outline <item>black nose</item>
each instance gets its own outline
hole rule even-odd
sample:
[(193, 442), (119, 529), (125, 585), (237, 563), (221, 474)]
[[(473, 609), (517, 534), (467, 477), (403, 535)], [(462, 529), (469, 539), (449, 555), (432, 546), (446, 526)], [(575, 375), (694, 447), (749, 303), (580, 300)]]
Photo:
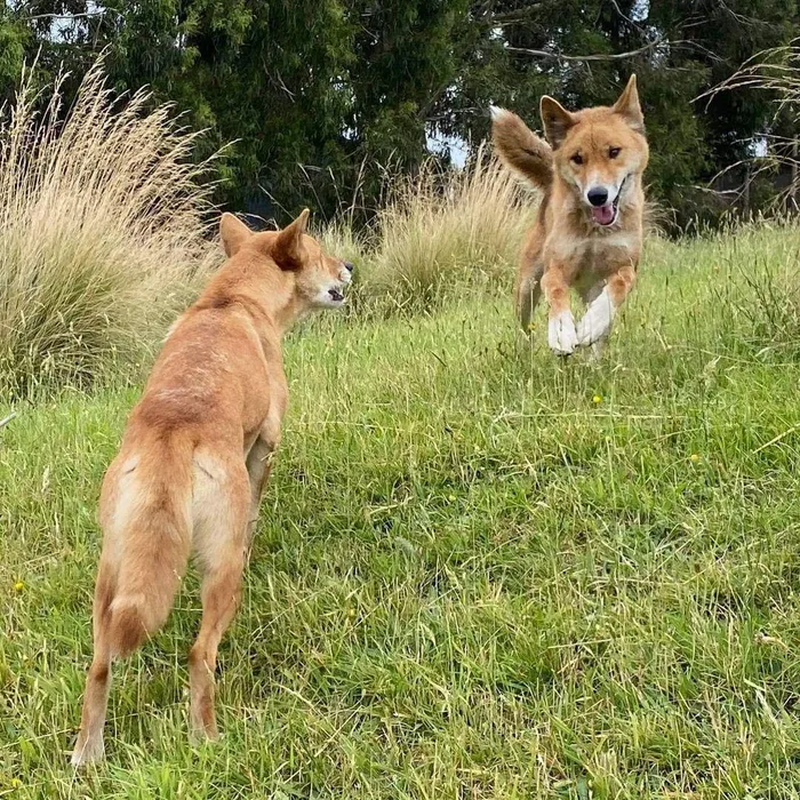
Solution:
[(594, 187), (588, 191), (587, 195), (588, 201), (594, 206), (600, 206), (605, 205), (608, 199), (608, 193), (606, 189), (602, 187)]
[(343, 262), (345, 268), (351, 273), (354, 271), (354, 266), (352, 263), (348, 262), (344, 261), (346, 262)]

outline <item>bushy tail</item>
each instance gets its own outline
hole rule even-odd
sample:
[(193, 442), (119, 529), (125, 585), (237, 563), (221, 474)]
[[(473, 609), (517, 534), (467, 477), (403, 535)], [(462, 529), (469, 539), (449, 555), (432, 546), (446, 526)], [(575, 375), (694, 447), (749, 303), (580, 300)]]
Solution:
[(547, 190), (553, 182), (553, 158), (552, 151), (548, 143), (533, 133), (517, 115), (510, 111), (492, 106), (491, 110), (492, 120), (492, 131), (495, 150), (506, 165), (520, 174), (541, 190)]
[(174, 597), (187, 565), (191, 543), (191, 502), (192, 492), (191, 447), (173, 440), (159, 443), (144, 450), (134, 471), (121, 477), (118, 489), (117, 509), (131, 509), (124, 518), (115, 523), (119, 527), (111, 534), (117, 543), (114, 570), (115, 576), (108, 617), (107, 640), (111, 653), (125, 656), (137, 648), (145, 638), (163, 625), (173, 604)]

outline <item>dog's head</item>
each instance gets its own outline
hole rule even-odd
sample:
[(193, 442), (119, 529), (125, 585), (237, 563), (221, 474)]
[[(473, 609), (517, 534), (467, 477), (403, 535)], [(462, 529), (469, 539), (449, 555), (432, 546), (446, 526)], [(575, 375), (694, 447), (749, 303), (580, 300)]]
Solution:
[(573, 113), (569, 112), (554, 99), (548, 96), (542, 98), (540, 108), (546, 136), (553, 149), (556, 169), (563, 180), (578, 194), (595, 224), (604, 227), (612, 226), (618, 219), (620, 209), (631, 195), (633, 177), (642, 173), (647, 165), (649, 151), (644, 134), (644, 122), (634, 74), (622, 94), (613, 106), (592, 108)]
[(281, 270), (294, 274), (294, 296), (305, 308), (339, 308), (345, 303), (344, 290), (352, 278), (353, 265), (327, 254), (316, 240), (305, 232), (310, 211), (306, 208), (295, 220), (282, 230), (254, 233), (234, 215), (227, 213), (223, 214), (220, 223), (220, 234), (224, 249), (229, 258), (246, 249), (254, 250), (272, 259)]

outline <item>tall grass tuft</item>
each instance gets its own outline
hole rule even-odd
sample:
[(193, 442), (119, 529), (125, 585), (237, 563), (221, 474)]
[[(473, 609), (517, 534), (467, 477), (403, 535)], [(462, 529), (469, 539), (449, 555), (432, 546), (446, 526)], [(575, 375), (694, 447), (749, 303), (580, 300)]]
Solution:
[(14, 105), (4, 110), (0, 124), (0, 391), (18, 396), (37, 389), (91, 381), (112, 361), (137, 361), (215, 255), (204, 239), (209, 190), (198, 181), (207, 164), (193, 165), (189, 158), (196, 135), (179, 129), (165, 105), (147, 112), (152, 97), (143, 90), (123, 102), (107, 86), (100, 62), (86, 74), (72, 108), (65, 113), (62, 79), (48, 89), (49, 101), (34, 90), (31, 70), (24, 75)]
[(774, 174), (782, 169), (788, 173), (788, 185), (777, 195), (770, 211), (797, 213), (800, 202), (800, 141), (797, 134), (783, 135), (778, 131), (787, 129), (795, 131), (800, 120), (800, 38), (796, 38), (787, 44), (759, 52), (743, 63), (735, 73), (716, 86), (699, 96), (697, 100), (708, 99), (722, 92), (743, 90), (767, 92), (773, 99), (775, 109), (770, 128), (761, 133), (762, 144), (766, 146), (766, 151), (762, 153), (761, 148), (748, 159), (729, 165), (719, 175), (738, 168), (747, 162), (748, 172), (739, 192), (742, 196), (761, 173)]
[[(786, 187), (778, 194), (772, 204), (756, 215), (757, 225), (742, 227), (736, 232), (740, 241), (765, 229), (775, 231), (775, 239), (780, 239), (782, 231), (789, 234), (791, 241), (796, 242), (797, 228), (797, 213), (800, 208), (800, 138), (794, 133), (783, 135), (775, 132), (781, 130), (796, 131), (800, 118), (800, 38), (795, 38), (786, 45), (759, 52), (744, 63), (733, 75), (698, 98), (703, 99), (725, 91), (765, 91), (772, 97), (775, 109), (771, 129), (762, 133), (766, 152), (755, 154), (747, 161), (748, 168), (744, 183), (739, 191), (743, 194), (761, 173), (776, 174), (782, 171), (788, 178)], [(755, 346), (760, 357), (774, 352), (782, 358), (796, 358), (800, 352), (800, 284), (796, 268), (798, 252), (794, 243), (783, 255), (783, 263), (758, 265), (750, 263), (743, 273), (748, 292), (748, 301), (737, 308), (748, 324), (747, 344)], [(746, 162), (738, 162), (725, 169), (734, 169)]]
[(429, 165), (414, 177), (400, 181), (396, 191), (378, 215), (378, 239), (373, 256), (373, 270), (366, 278), (368, 293), (388, 298), (395, 308), (411, 310), (430, 309), (449, 294), (483, 290), (487, 282), (510, 276), (517, 260), (523, 231), (532, 220), (536, 199), (523, 192), (515, 177), (486, 152), (482, 145), (473, 164), (462, 170), (442, 174)]
[(774, 222), (761, 222), (739, 227), (735, 234), (739, 242), (743, 243), (764, 235), (768, 230), (774, 241), (768, 259), (758, 252), (751, 262), (740, 269), (743, 292), (730, 303), (731, 309), (744, 323), (737, 325), (737, 345), (760, 360), (776, 358), (783, 362), (800, 359), (800, 282), (797, 277), (797, 263), (800, 256), (797, 221), (790, 219)]

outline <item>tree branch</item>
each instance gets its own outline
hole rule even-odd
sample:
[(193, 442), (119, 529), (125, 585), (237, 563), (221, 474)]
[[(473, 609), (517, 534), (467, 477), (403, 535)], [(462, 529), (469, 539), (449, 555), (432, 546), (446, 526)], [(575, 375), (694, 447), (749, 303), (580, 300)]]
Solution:
[(543, 4), (537, 2), (537, 4), (521, 9), (503, 12), (492, 13), (488, 13), (483, 16), (483, 21), (491, 25), (498, 24), (509, 24), (526, 21), (530, 17), (532, 13), (540, 10)]
[(580, 56), (565, 55), (548, 51), (514, 47), (505, 47), (506, 51), (544, 58), (549, 58), (557, 60), (577, 62), (602, 61), (607, 61), (622, 60), (634, 57), (650, 50), (665, 42), (665, 39), (659, 38), (635, 50), (621, 53), (601, 54), (595, 54)]
[(46, 19), (59, 20), (57, 19), (73, 20), (71, 19), (102, 17), (107, 13), (106, 9), (70, 14), (46, 13), (34, 15), (22, 16), (22, 20), (33, 21)]

